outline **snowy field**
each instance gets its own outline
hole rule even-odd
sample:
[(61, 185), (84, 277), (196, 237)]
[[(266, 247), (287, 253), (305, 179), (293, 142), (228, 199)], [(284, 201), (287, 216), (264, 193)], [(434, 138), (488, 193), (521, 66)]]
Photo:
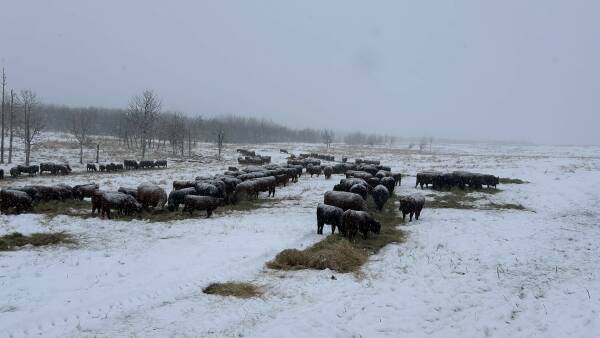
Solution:
[[(66, 231), (75, 235), (78, 244), (0, 252), (0, 336), (11, 337), (368, 337), (384, 336), (395, 337), (597, 337), (600, 329), (600, 147), (582, 147), (434, 144), (432, 153), (417, 154), (401, 144), (392, 148), (334, 146), (333, 155), (379, 159), (395, 171), (409, 174), (395, 194), (414, 193), (415, 172), (425, 169), (452, 170), (463, 169), (530, 181), (526, 184), (500, 184), (501, 192), (484, 197), (498, 203), (521, 203), (527, 210), (426, 209), (419, 221), (397, 225), (408, 234), (405, 242), (388, 246), (371, 258), (360, 274), (340, 274), (329, 270), (275, 271), (264, 267), (281, 249), (306, 247), (324, 238), (316, 233), (315, 206), (340, 178), (302, 177), (299, 182), (278, 190), (271, 202), (255, 210), (216, 211), (211, 219), (197, 218), (166, 222), (126, 221), (34, 214), (0, 215), (0, 236), (12, 232)], [(200, 144), (193, 151), (205, 155), (196, 162), (171, 162), (168, 169), (116, 173), (78, 173), (65, 177), (37, 177), (0, 180), (0, 186), (16, 185), (96, 182), (109, 191), (151, 180), (169, 191), (173, 180), (221, 172), (235, 163), (237, 145), (228, 146), (222, 163), (210, 159), (215, 153), (214, 145)], [(261, 297), (248, 300), (204, 294), (201, 289), (213, 282), (248, 281), (259, 285), (264, 293)], [(51, 145), (33, 150), (34, 163), (46, 161), (69, 161), (77, 172), (78, 148), (67, 147), (60, 136), (54, 136)], [(283, 147), (293, 152), (324, 151), (321, 146), (296, 144), (247, 145), (281, 164), (286, 159), (278, 150)], [(115, 149), (102, 152), (102, 161), (120, 161), (131, 154)], [(86, 150), (86, 159), (91, 161), (95, 153)]]

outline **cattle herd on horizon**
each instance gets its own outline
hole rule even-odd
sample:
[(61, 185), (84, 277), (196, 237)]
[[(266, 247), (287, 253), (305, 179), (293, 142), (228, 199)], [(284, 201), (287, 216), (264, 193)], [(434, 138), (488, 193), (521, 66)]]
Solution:
[[(55, 200), (64, 201), (87, 198), (91, 200), (91, 213), (110, 218), (115, 213), (120, 216), (129, 215), (139, 215), (141, 211), (146, 210), (175, 212), (183, 205), (182, 212), (189, 212), (191, 217), (195, 211), (205, 211), (207, 219), (219, 207), (246, 199), (256, 199), (262, 191), (269, 197), (275, 196), (275, 189), (297, 181), (304, 174), (319, 177), (322, 173), (327, 180), (334, 174), (346, 175), (332, 189), (324, 194), (323, 203), (319, 203), (316, 210), (318, 234), (323, 234), (323, 226), (329, 223), (333, 234), (337, 228), (339, 233), (351, 239), (359, 233), (366, 239), (369, 232), (376, 234), (380, 233), (381, 225), (367, 209), (367, 201), (370, 195), (377, 211), (381, 211), (393, 194), (396, 186), (401, 186), (402, 175), (391, 171), (391, 167), (383, 165), (377, 160), (356, 159), (352, 164), (344, 157), (342, 162), (335, 162), (334, 156), (313, 153), (288, 156), (286, 165), (270, 164), (271, 157), (258, 155), (253, 151), (237, 149), (243, 157), (238, 158), (239, 164), (254, 164), (244, 168), (230, 167), (222, 174), (211, 176), (199, 176), (189, 181), (173, 181), (170, 194), (156, 184), (142, 183), (137, 188), (121, 187), (116, 191), (103, 190), (95, 183), (72, 186), (59, 184), (53, 186), (31, 185), (20, 187), (5, 187), (0, 192), (0, 210), (6, 214), (13, 207), (17, 213), (29, 210), (38, 203)], [(415, 187), (441, 189), (459, 188), (480, 189), (484, 186), (496, 187), (500, 180), (497, 176), (460, 171), (448, 173), (424, 171), (417, 174)], [(101, 165), (87, 164), (87, 171), (116, 171), (167, 167), (167, 160), (126, 160), (121, 164), (110, 163)], [(11, 176), (18, 177), (21, 173), (36, 174), (67, 175), (72, 171), (68, 164), (42, 163), (38, 166), (18, 166), (11, 168)], [(399, 209), (404, 219), (408, 214), (410, 222), (414, 216), (418, 221), (426, 199), (420, 194), (399, 197)], [(322, 164), (321, 160), (333, 163)]]
[[(88, 163), (86, 166), (86, 172), (114, 172), (126, 170), (142, 169), (167, 168), (167, 160), (143, 160), (139, 161), (133, 160), (124, 160), (123, 163), (110, 163), (102, 164)], [(45, 173), (52, 175), (68, 175), (73, 171), (68, 163), (61, 164), (57, 163), (45, 162), (38, 165), (19, 165), (12, 167), (9, 171), (11, 177), (16, 178), (23, 174), (27, 174), (30, 176), (34, 176), (38, 174), (42, 175)], [(0, 179), (4, 179), (4, 170), (0, 168)]]
[(264, 156), (256, 154), (256, 152), (243, 149), (237, 149), (237, 152), (243, 156), (238, 157), (238, 163), (244, 165), (262, 165), (271, 163), (271, 156)]

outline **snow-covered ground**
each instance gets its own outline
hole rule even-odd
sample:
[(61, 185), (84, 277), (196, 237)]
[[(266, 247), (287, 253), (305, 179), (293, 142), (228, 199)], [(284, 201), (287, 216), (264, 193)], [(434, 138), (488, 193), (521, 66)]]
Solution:
[[(380, 159), (394, 170), (413, 175), (421, 169), (466, 169), (527, 180), (529, 184), (500, 186), (501, 192), (490, 197), (501, 202), (522, 204), (528, 211), (426, 209), (418, 222), (398, 225), (408, 233), (406, 242), (386, 247), (369, 261), (360, 274), (339, 274), (328, 270), (287, 272), (268, 270), (263, 265), (284, 248), (303, 248), (323, 238), (316, 234), (315, 205), (341, 176), (328, 180), (303, 176), (298, 183), (278, 190), (276, 200), (260, 209), (216, 213), (212, 219), (197, 218), (161, 223), (154, 222), (87, 219), (64, 216), (52, 218), (36, 214), (0, 215), (0, 233), (67, 230), (78, 238), (79, 245), (24, 249), (0, 253), (0, 336), (13, 337), (130, 337), (191, 337), (206, 336), (307, 337), (392, 336), (481, 337), (485, 336), (596, 337), (600, 326), (600, 147), (519, 146), (435, 144), (432, 153), (420, 154), (406, 150), (405, 144), (394, 148), (334, 146), (333, 154)], [(77, 174), (66, 177), (39, 177), (0, 181), (1, 185), (99, 182), (107, 190), (151, 180), (170, 190), (172, 180), (219, 172), (234, 163), (236, 144), (227, 148), (224, 162), (171, 162), (169, 169), (108, 174)], [(247, 300), (203, 294), (201, 290), (211, 282), (249, 281), (261, 286), (264, 293), (260, 298)], [(294, 152), (323, 150), (320, 146), (297, 144), (249, 145), (262, 154), (272, 155), (275, 163), (285, 160), (278, 148), (286, 148)], [(37, 156), (77, 162), (77, 148), (39, 148)], [(406, 177), (397, 195), (414, 191), (414, 177)], [(202, 144), (194, 151), (212, 156), (214, 145)]]

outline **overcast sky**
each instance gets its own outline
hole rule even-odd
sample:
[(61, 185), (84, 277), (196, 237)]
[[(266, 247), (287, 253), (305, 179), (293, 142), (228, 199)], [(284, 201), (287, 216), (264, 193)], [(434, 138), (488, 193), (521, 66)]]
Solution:
[(403, 136), (425, 136), (476, 139), (522, 140), (540, 143), (600, 144), (600, 1), (557, 0), (471, 1), (168, 1), (3, 1), (0, 17), (0, 62), (7, 70), (10, 87), (34, 89), (45, 103), (126, 107), (130, 97), (146, 88), (154, 89), (163, 99), (164, 108), (202, 115), (233, 114), (263, 117), (291, 126), (388, 133)]

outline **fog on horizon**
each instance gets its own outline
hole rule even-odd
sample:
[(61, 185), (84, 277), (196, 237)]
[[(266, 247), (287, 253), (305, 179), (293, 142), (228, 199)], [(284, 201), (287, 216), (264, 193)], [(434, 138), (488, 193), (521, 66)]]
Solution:
[(164, 109), (208, 116), (232, 114), (267, 118), (287, 126), (384, 133), (399, 136), (518, 141), (569, 144), (600, 144), (600, 20), (600, 1), (504, 1), (495, 3), (475, 1), (381, 1), (377, 3), (357, 1), (184, 1), (169, 3), (162, 1), (23, 1), (4, 2), (0, 23), (0, 65), (6, 68), (9, 88), (32, 88), (43, 102), (76, 106), (126, 107), (131, 96), (151, 87), (163, 99)]

